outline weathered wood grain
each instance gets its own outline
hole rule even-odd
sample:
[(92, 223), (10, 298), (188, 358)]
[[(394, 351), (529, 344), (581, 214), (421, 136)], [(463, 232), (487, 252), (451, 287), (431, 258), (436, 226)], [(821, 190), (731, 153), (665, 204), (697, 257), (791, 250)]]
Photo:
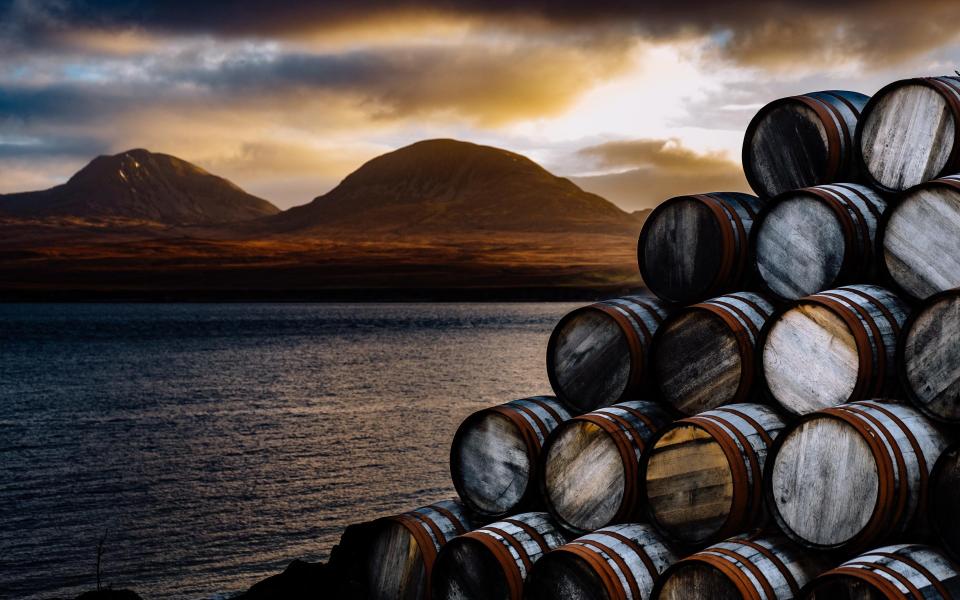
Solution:
[(768, 290), (782, 299), (793, 300), (847, 283), (869, 279), (876, 274), (875, 242), (878, 223), (888, 205), (883, 198), (866, 186), (850, 184), (819, 186), (788, 192), (773, 199), (759, 217), (755, 225), (754, 252), (758, 273)]
[(780, 529), (797, 542), (809, 548), (824, 550), (860, 550), (909, 531), (918, 533), (927, 526), (921, 508), (927, 492), (929, 471), (948, 444), (947, 436), (910, 406), (876, 401), (863, 401), (827, 409), (804, 417), (798, 425), (784, 435), (771, 457), (765, 485), (768, 504)]
[(691, 415), (726, 404), (749, 401), (754, 396), (755, 370), (755, 351), (759, 333), (774, 310), (772, 304), (761, 295), (747, 291), (722, 296), (679, 310), (666, 321), (657, 332), (652, 348), (651, 369), (654, 380), (664, 400), (683, 415)]
[(926, 599), (947, 600), (960, 596), (960, 576), (955, 565), (938, 549), (931, 546), (917, 545), (895, 545), (882, 547), (862, 554), (819, 576), (810, 585), (803, 596), (804, 600), (913, 600)]
[(742, 288), (749, 275), (747, 257), (749, 250), (749, 236), (753, 221), (763, 204), (758, 198), (745, 194), (729, 192), (714, 193), (672, 198), (659, 205), (645, 221), (638, 244), (638, 262), (644, 282), (651, 291), (665, 301), (685, 304), (702, 300), (729, 291)]
[(936, 533), (941, 545), (954, 560), (960, 564), (960, 513), (958, 509), (960, 505), (960, 446), (955, 445), (943, 453), (936, 463), (931, 476), (928, 511), (931, 529)]
[(790, 540), (781, 535), (754, 535), (740, 536), (720, 542), (679, 561), (667, 569), (651, 595), (651, 600), (737, 600), (757, 598), (768, 600), (791, 600), (799, 597), (799, 591), (829, 566), (823, 559), (805, 552)]
[(904, 291), (915, 298), (924, 299), (938, 292), (960, 286), (960, 176), (949, 176), (922, 185), (907, 192), (891, 210), (882, 232), (883, 261), (887, 271), (895, 283)]
[(857, 144), (865, 174), (872, 185), (883, 191), (897, 192), (937, 177), (955, 172), (957, 166), (954, 151), (957, 121), (960, 116), (960, 80), (954, 77), (939, 77), (902, 80), (889, 85), (877, 92), (863, 110), (857, 134)]
[(913, 404), (927, 416), (948, 423), (960, 423), (960, 290), (951, 290), (931, 297), (914, 313), (907, 325), (901, 339), (899, 353), (901, 382)]
[(527, 581), (525, 597), (531, 600), (616, 600), (629, 598), (639, 600), (648, 598), (657, 578), (677, 557), (664, 540), (647, 524), (620, 524), (603, 528), (577, 539), (546, 554), (534, 567)]
[(659, 430), (672, 420), (659, 405), (646, 401), (629, 401), (571, 419), (557, 428), (548, 440), (542, 453), (541, 488), (548, 511), (565, 527), (574, 532), (583, 533), (614, 523), (627, 521), (638, 515), (639, 458), (647, 444)]
[(670, 540), (685, 546), (694, 547), (723, 539), (760, 523), (762, 519), (762, 496), (760, 484), (768, 447), (784, 426), (783, 420), (770, 407), (754, 404), (733, 404), (680, 420), (664, 429), (649, 451), (642, 456), (644, 477), (643, 500), (651, 523)]
[(365, 569), (368, 597), (372, 600), (421, 600), (427, 597), (431, 572), (437, 553), (443, 545), (456, 536), (465, 533), (478, 525), (476, 519), (463, 505), (455, 501), (444, 501), (398, 515), (377, 520), (377, 532), (372, 539), (365, 558)]
[(463, 502), (474, 511), (485, 516), (497, 517), (516, 512), (522, 508), (534, 508), (539, 498), (536, 488), (536, 470), (542, 445), (549, 433), (571, 416), (555, 398), (539, 396), (518, 400), (477, 412), (466, 419), (458, 429), (451, 446), (450, 466), (453, 483)]
[(579, 308), (564, 316), (554, 329), (547, 346), (547, 374), (557, 398), (566, 405), (571, 412), (578, 414), (637, 397), (648, 387), (649, 346), (656, 331), (669, 312), (667, 306), (661, 300), (646, 296), (630, 296), (614, 299)]
[(761, 346), (761, 364), (768, 392), (785, 411), (799, 415), (846, 402), (894, 394), (897, 388), (895, 362), (897, 342), (908, 311), (906, 304), (893, 292), (874, 285), (850, 285), (805, 297), (771, 320)]
[(569, 536), (556, 526), (546, 513), (535, 512), (521, 514), (488, 525), (456, 538), (441, 549), (436, 561), (431, 581), (432, 600), (521, 600), (524, 581), (535, 564), (543, 555), (567, 542)]
[(779, 99), (761, 108), (749, 124), (744, 137), (742, 160), (747, 179), (754, 191), (761, 197), (773, 197), (790, 190), (840, 181), (856, 181), (858, 174), (858, 166), (854, 154), (854, 136), (858, 119), (869, 98), (859, 93), (846, 91), (824, 91)]

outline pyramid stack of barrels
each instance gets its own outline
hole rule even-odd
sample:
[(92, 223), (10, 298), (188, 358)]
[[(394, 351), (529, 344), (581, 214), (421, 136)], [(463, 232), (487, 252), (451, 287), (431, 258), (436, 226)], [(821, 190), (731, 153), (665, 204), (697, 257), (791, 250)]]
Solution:
[(789, 600), (960, 599), (960, 446), (952, 445), (960, 432), (960, 76), (895, 81), (871, 98), (849, 91), (822, 91), (777, 100), (762, 107), (746, 129), (742, 159), (747, 180), (756, 193), (710, 192), (667, 199), (650, 214), (639, 234), (638, 262), (647, 290), (578, 308), (559, 320), (546, 348), (547, 374), (555, 395), (524, 398), (486, 409), (466, 418), (453, 439), (449, 465), (458, 498), (379, 520), (365, 563), (368, 597), (378, 599)]

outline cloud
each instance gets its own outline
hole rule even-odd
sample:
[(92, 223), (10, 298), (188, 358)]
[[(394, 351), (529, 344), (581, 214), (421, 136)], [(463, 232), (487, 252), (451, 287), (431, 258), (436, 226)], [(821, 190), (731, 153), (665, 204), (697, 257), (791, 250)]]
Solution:
[(571, 178), (582, 188), (602, 196), (629, 211), (652, 208), (664, 200), (677, 195), (722, 191), (750, 191), (740, 165), (722, 153), (698, 153), (681, 145), (678, 139), (657, 140), (614, 141), (582, 149), (577, 153), (601, 169), (617, 170), (606, 174)]

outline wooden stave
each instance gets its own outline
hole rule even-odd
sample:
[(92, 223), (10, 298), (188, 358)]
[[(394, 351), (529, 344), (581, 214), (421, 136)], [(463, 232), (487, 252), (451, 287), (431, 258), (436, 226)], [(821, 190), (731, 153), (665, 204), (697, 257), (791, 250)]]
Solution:
[[(939, 450), (933, 449), (932, 458), (926, 456), (915, 427), (907, 426), (902, 420), (918, 417), (925, 420), (922, 414), (908, 406), (889, 400), (869, 400), (848, 403), (801, 416), (774, 441), (764, 468), (763, 481), (763, 493), (766, 507), (779, 531), (805, 548), (832, 553), (857, 552), (890, 539), (923, 532), (927, 528), (924, 522), (930, 472), (936, 460), (947, 446), (947, 436), (930, 421), (927, 433), (939, 438)], [(857, 535), (842, 543), (831, 545), (815, 544), (797, 535), (782, 517), (774, 498), (773, 473), (780, 450), (790, 434), (806, 422), (819, 418), (838, 419), (852, 426), (868, 444), (877, 463), (881, 486), (869, 521)], [(902, 445), (890, 442), (897, 439), (896, 432), (888, 429), (886, 423), (894, 423), (914, 455), (914, 461), (907, 462)], [(896, 474), (908, 469), (911, 463), (916, 463), (918, 470), (916, 474), (917, 486), (905, 487), (902, 483), (910, 483), (909, 479), (895, 478)], [(895, 525), (883, 529), (883, 524), (895, 520)], [(896, 414), (901, 411), (912, 411), (916, 415)], [(863, 417), (872, 410), (869, 418)], [(912, 513), (905, 517), (904, 511)]]
[[(733, 404), (749, 402), (755, 399), (759, 377), (756, 371), (758, 346), (761, 340), (760, 336), (767, 321), (776, 314), (776, 307), (769, 299), (760, 294), (752, 292), (732, 292), (677, 310), (666, 319), (654, 336), (651, 346), (651, 354), (656, 357), (658, 346), (662, 346), (665, 336), (669, 334), (668, 326), (682, 318), (691, 311), (701, 311), (719, 318), (734, 334), (737, 340), (741, 358), (742, 370), (740, 383), (734, 397), (728, 401), (711, 408), (716, 408), (724, 404)], [(664, 392), (662, 380), (658, 375), (656, 369), (651, 368), (651, 378), (660, 398), (665, 402), (678, 414), (685, 416), (694, 416), (679, 409)]]
[[(649, 442), (640, 462), (640, 495), (647, 521), (671, 543), (679, 548), (694, 550), (744, 531), (760, 526), (767, 518), (762, 487), (766, 465), (773, 445), (787, 426), (778, 412), (771, 407), (760, 404), (744, 403), (724, 406), (679, 420), (664, 428)], [(707, 422), (708, 433), (716, 439), (715, 433), (719, 431), (726, 437), (726, 441), (720, 443), (725, 455), (730, 462), (734, 481), (734, 496), (731, 502), (731, 509), (724, 522), (712, 535), (700, 540), (684, 540), (665, 529), (656, 517), (648, 500), (647, 469), (654, 449), (659, 441), (673, 428), (688, 425), (703, 426), (705, 420), (723, 418), (725, 414), (733, 416), (732, 410), (746, 415), (752, 422), (739, 418), (748, 425), (742, 429), (729, 422), (725, 428), (718, 428), (714, 422)], [(746, 456), (742, 438), (746, 438), (750, 451)], [(735, 430), (741, 435), (727, 435), (725, 431)], [(738, 467), (742, 467), (741, 476), (737, 475)], [(733, 460), (735, 456), (740, 459), (738, 463)], [(736, 456), (733, 449), (738, 450)]]
[[(651, 292), (666, 303), (689, 304), (741, 288), (753, 278), (749, 260), (749, 242), (752, 225), (763, 204), (759, 197), (739, 192), (714, 192), (702, 194), (677, 196), (660, 203), (648, 216), (640, 233), (637, 252), (639, 269), (644, 283)], [(672, 297), (656, 289), (657, 284), (651, 285), (651, 277), (644, 260), (644, 253), (650, 233), (650, 229), (656, 221), (657, 216), (670, 209), (675, 203), (694, 200), (708, 207), (713, 214), (719, 237), (728, 241), (723, 247), (720, 267), (713, 280), (705, 289), (689, 292), (680, 297)]]
[(929, 406), (920, 400), (911, 384), (907, 373), (906, 352), (906, 345), (910, 335), (919, 318), (923, 315), (924, 311), (934, 306), (943, 300), (955, 298), (960, 299), (960, 287), (940, 292), (929, 297), (911, 313), (905, 322), (898, 343), (895, 358), (898, 378), (900, 382), (900, 388), (911, 404), (928, 418), (939, 423), (954, 425), (960, 424), (960, 416), (950, 418), (931, 410)]
[[(892, 273), (885, 259), (886, 237), (889, 223), (899, 207), (908, 202), (911, 195), (921, 189), (941, 187), (960, 193), (960, 167), (957, 167), (957, 172), (945, 173), (940, 176), (907, 189), (897, 194), (897, 199), (884, 214), (878, 225), (875, 254), (879, 257), (877, 265), (881, 278), (889, 288), (903, 295), (915, 303), (921, 302), (930, 296), (923, 297), (916, 295), (899, 283)], [(942, 292), (953, 288), (940, 288), (931, 295)], [(960, 153), (960, 137), (958, 137), (957, 148)], [(959, 282), (956, 287), (960, 287)]]
[[(917, 544), (900, 544), (880, 547), (863, 553), (820, 575), (804, 587), (801, 597), (807, 600), (816, 599), (819, 590), (826, 592), (829, 585), (843, 585), (845, 580), (865, 585), (888, 600), (909, 600), (924, 598), (939, 598), (946, 600), (960, 598), (960, 568), (933, 546)], [(828, 595), (820, 597), (824, 600), (831, 600)]]
[[(960, 447), (960, 443), (955, 443), (944, 451), (938, 459), (933, 468), (930, 475), (930, 492), (928, 499), (927, 514), (929, 515), (931, 528), (935, 535), (941, 548), (956, 562), (960, 565), (960, 527), (955, 526), (951, 528), (945, 525), (942, 515), (953, 516), (957, 506), (949, 503), (951, 499), (955, 499), (959, 495), (955, 490), (960, 489)], [(941, 491), (942, 485), (952, 490), (952, 496), (948, 498), (945, 493)], [(940, 507), (939, 502), (945, 502), (948, 506)]]
[[(550, 568), (550, 563), (563, 554), (579, 561), (596, 574), (601, 582), (605, 596), (610, 600), (644, 599), (648, 597), (658, 578), (679, 557), (650, 525), (635, 523), (623, 523), (602, 528), (577, 538), (549, 552), (534, 566), (534, 573)], [(536, 586), (536, 577), (527, 578), (527, 598), (532, 596)]]
[[(477, 515), (496, 518), (520, 511), (525, 508), (538, 508), (540, 497), (536, 484), (540, 452), (546, 439), (553, 430), (571, 417), (565, 406), (551, 396), (532, 396), (474, 412), (463, 421), (454, 436), (450, 451), (450, 468), (453, 485), (462, 503)], [(497, 512), (486, 511), (476, 503), (465, 490), (463, 475), (457, 467), (455, 456), (461, 439), (474, 424), (492, 412), (506, 416), (520, 431), (527, 445), (527, 451), (531, 470), (525, 492), (515, 504)]]
[[(854, 152), (861, 175), (869, 186), (885, 194), (899, 194), (907, 189), (894, 189), (881, 184), (870, 172), (862, 155), (862, 135), (864, 126), (872, 112), (886, 94), (906, 85), (919, 85), (932, 88), (946, 100), (954, 119), (955, 134), (954, 143), (950, 156), (938, 174), (928, 180), (929, 181), (960, 171), (960, 95), (960, 78), (952, 76), (930, 77), (913, 78), (895, 81), (883, 87), (872, 96), (862, 110), (855, 133)], [(947, 89), (952, 87), (953, 93)]]
[(782, 296), (772, 289), (761, 273), (758, 265), (759, 259), (757, 251), (758, 238), (767, 217), (780, 203), (798, 194), (803, 194), (826, 205), (838, 219), (844, 232), (846, 250), (842, 266), (832, 282), (811, 294), (839, 287), (877, 279), (884, 273), (882, 255), (882, 230), (892, 206), (877, 192), (862, 184), (843, 182), (837, 182), (788, 191), (770, 199), (757, 216), (750, 237), (750, 252), (758, 284), (765, 294), (780, 302), (791, 302), (801, 299)]
[(582, 414), (603, 406), (582, 407), (566, 394), (558, 380), (554, 365), (556, 348), (560, 333), (566, 325), (584, 311), (593, 310), (599, 311), (612, 318), (624, 333), (631, 350), (631, 372), (624, 390), (613, 404), (628, 400), (641, 394), (647, 386), (647, 379), (649, 346), (656, 331), (669, 314), (670, 308), (657, 298), (641, 295), (629, 295), (588, 305), (575, 309), (563, 316), (554, 328), (548, 341), (546, 355), (546, 368), (548, 379), (555, 396), (571, 414)]
[[(686, 566), (697, 563), (717, 570), (735, 586), (745, 599), (787, 600), (799, 596), (800, 591), (827, 567), (827, 561), (806, 552), (787, 537), (775, 532), (756, 531), (752, 533), (737, 535), (702, 549), (674, 563), (661, 574), (650, 596), (650, 600), (657, 600), (667, 582)], [(736, 571), (743, 573), (738, 577)]]
[(773, 197), (788, 190), (782, 190), (771, 193), (761, 185), (750, 156), (751, 142), (762, 119), (772, 110), (791, 104), (800, 104), (815, 111), (833, 143), (827, 145), (829, 154), (827, 171), (823, 176), (822, 181), (810, 181), (807, 186), (819, 185), (843, 181), (856, 181), (860, 179), (861, 166), (857, 159), (856, 131), (858, 123), (870, 98), (862, 94), (845, 90), (825, 90), (777, 99), (765, 105), (754, 115), (746, 129), (741, 154), (742, 163), (745, 176), (752, 190), (760, 197)]
[[(769, 403), (777, 406), (792, 417), (803, 416), (779, 401), (770, 389), (763, 364), (763, 354), (770, 332), (782, 316), (792, 309), (807, 302), (826, 308), (838, 316), (847, 324), (856, 340), (861, 362), (857, 385), (849, 398), (840, 404), (863, 400), (873, 397), (897, 397), (901, 395), (895, 363), (897, 356), (897, 347), (904, 324), (910, 313), (910, 306), (893, 291), (876, 285), (864, 284), (852, 284), (828, 290), (790, 302), (782, 306), (769, 318), (761, 331), (757, 355), (758, 365), (757, 370), (763, 395)], [(842, 290), (847, 294), (851, 289), (872, 296), (876, 293), (887, 295), (887, 301), (874, 297), (879, 302), (892, 314), (892, 319), (885, 316), (886, 326), (894, 332), (893, 339), (880, 330), (880, 338), (884, 340), (883, 364), (884, 368), (882, 377), (876, 377), (873, 373), (873, 363), (879, 363), (880, 355), (872, 343), (875, 337), (868, 323), (865, 328), (862, 313), (849, 309), (838, 311), (835, 298), (820, 298), (825, 294), (832, 294)], [(866, 348), (871, 348), (870, 366), (865, 362), (863, 353)], [(874, 381), (874, 388), (867, 388), (870, 381)], [(874, 308), (876, 303), (867, 303)]]
[[(458, 544), (480, 544), (494, 559), (507, 581), (510, 600), (521, 600), (524, 582), (532, 566), (545, 554), (569, 541), (570, 536), (557, 526), (545, 512), (531, 512), (521, 514), (481, 527), (457, 537), (441, 549), (440, 554), (445, 555), (450, 553), (449, 548)], [(442, 600), (442, 594), (436, 594), (439, 576), (435, 569), (431, 579), (432, 599)], [(438, 555), (437, 561), (442, 561), (445, 556)]]
[(399, 525), (408, 531), (420, 549), (424, 572), (425, 598), (429, 599), (430, 576), (437, 555), (444, 545), (456, 536), (464, 534), (479, 526), (481, 518), (470, 511), (467, 507), (457, 500), (450, 499), (421, 507), (407, 512), (380, 518), (374, 521), (374, 527), (378, 528), (394, 523)]
[(565, 428), (579, 422), (587, 421), (601, 426), (605, 433), (615, 439), (619, 455), (624, 465), (626, 478), (624, 496), (615, 515), (605, 526), (625, 522), (639, 515), (638, 498), (641, 479), (640, 462), (643, 453), (660, 431), (672, 421), (671, 416), (658, 404), (647, 401), (627, 401), (572, 418), (553, 431), (544, 444), (541, 454), (541, 463), (538, 469), (540, 493), (547, 511), (555, 521), (567, 531), (582, 535), (589, 532), (564, 518), (558, 511), (551, 500), (546, 480), (547, 466), (551, 448)]

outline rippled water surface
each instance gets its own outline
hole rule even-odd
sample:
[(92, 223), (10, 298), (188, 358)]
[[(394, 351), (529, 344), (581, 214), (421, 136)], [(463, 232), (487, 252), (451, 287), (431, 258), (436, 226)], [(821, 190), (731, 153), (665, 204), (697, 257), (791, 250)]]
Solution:
[(448, 444), (457, 425), (470, 411), (518, 397), (550, 392), (543, 366), (545, 344), (554, 323), (571, 304), (394, 304), (0, 305), (0, 598), (67, 598), (95, 586), (96, 543), (105, 531), (104, 582), (115, 587), (131, 587), (150, 599), (223, 597), (280, 570), (292, 559), (323, 560), (345, 524), (412, 508), (453, 495), (447, 468)]

